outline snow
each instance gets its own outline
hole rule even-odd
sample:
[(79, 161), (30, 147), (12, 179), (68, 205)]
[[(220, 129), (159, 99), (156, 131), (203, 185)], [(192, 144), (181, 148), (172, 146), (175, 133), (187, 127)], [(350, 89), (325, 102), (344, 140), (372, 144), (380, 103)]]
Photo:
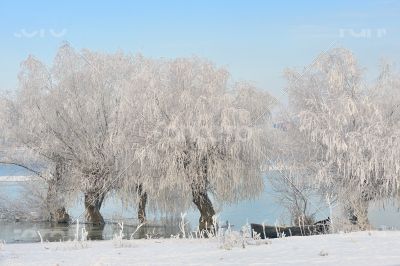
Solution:
[(240, 247), (235, 247), (229, 250), (223, 249), (217, 239), (155, 239), (127, 240), (122, 248), (117, 246), (115, 241), (92, 241), (86, 242), (88, 246), (83, 248), (78, 242), (65, 242), (17, 244), (5, 244), (0, 247), (0, 265), (250, 265), (352, 265), (400, 265), (400, 231), (367, 231), (361, 232), (346, 233), (305, 237), (291, 237), (270, 240), (268, 244), (254, 245), (248, 245), (244, 248)]

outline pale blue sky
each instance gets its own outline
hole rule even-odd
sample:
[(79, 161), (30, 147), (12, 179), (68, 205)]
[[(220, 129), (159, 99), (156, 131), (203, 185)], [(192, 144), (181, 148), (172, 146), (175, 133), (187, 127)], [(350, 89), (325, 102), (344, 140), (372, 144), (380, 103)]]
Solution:
[(400, 62), (400, 1), (261, 1), (90, 1), (59, 1), (1, 1), (0, 9), (0, 89), (12, 89), (16, 86), (19, 63), (31, 53), (50, 63), (62, 41), (69, 41), (76, 49), (87, 48), (100, 51), (111, 51), (121, 50), (132, 53), (140, 52), (149, 57), (172, 57), (196, 55), (208, 58), (220, 65), (228, 67), (236, 80), (248, 80), (280, 97), (284, 97), (283, 88), (285, 83), (282, 74), (285, 67), (300, 67), (311, 63), (316, 55), (334, 45), (349, 48), (357, 55), (361, 63), (374, 73), (382, 57), (395, 61)]

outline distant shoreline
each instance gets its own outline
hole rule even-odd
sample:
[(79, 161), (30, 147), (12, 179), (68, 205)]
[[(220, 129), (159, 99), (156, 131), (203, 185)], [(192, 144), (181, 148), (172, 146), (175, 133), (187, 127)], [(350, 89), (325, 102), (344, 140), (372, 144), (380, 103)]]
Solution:
[(24, 182), (29, 181), (38, 180), (38, 178), (33, 176), (0, 176), (0, 182)]

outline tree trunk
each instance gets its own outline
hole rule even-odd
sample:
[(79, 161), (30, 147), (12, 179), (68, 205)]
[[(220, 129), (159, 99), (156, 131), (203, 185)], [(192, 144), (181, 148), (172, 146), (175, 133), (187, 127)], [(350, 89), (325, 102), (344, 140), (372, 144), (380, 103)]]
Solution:
[(137, 189), (139, 198), (138, 209), (138, 219), (140, 223), (145, 223), (146, 221), (146, 212), (145, 210), (147, 202), (147, 193), (142, 191), (142, 185), (139, 185)]
[(85, 224), (85, 229), (87, 232), (87, 239), (90, 240), (104, 240), (103, 235), (103, 233), (105, 226), (104, 224), (99, 224), (95, 225), (91, 224)]
[(63, 207), (58, 209), (53, 213), (51, 213), (51, 222), (60, 223), (68, 223), (70, 221), (70, 217), (65, 208)]
[(197, 191), (192, 189), (193, 201), (193, 202), (197, 207), (200, 212), (199, 225), (199, 229), (200, 231), (205, 230), (213, 230), (213, 221), (212, 217), (215, 215), (215, 211), (212, 205), (212, 203), (208, 196), (206, 191)]
[(104, 195), (100, 195), (100, 196), (96, 193), (85, 193), (84, 201), (85, 205), (86, 215), (86, 222), (96, 225), (102, 225), (105, 223), (103, 218), (100, 212), (100, 210), (104, 197)]
[(54, 174), (54, 178), (48, 181), (48, 189), (46, 197), (47, 207), (49, 211), (50, 217), (50, 222), (61, 223), (69, 223), (70, 217), (66, 210), (64, 206), (63, 196), (60, 190), (63, 174), (65, 170), (65, 165), (62, 159), (57, 157), (56, 159), (55, 157), (56, 165)]
[(352, 207), (348, 209), (348, 216), (350, 221), (353, 225), (357, 225), (361, 230), (365, 230), (367, 229), (369, 225), (368, 212), (368, 202), (363, 202), (357, 206)]
[(60, 197), (60, 193), (57, 188), (57, 184), (53, 183), (55, 182), (50, 181), (49, 183), (49, 187), (47, 192), (46, 199), (48, 211), (49, 211), (50, 221), (56, 223), (65, 223), (69, 222), (70, 218), (65, 208), (59, 199)]
[(357, 225), (361, 230), (365, 230), (367, 229), (369, 225), (368, 214), (368, 210), (370, 198), (368, 198), (363, 192), (363, 195), (357, 200), (350, 202), (350, 206), (347, 207), (347, 214), (350, 221), (353, 225)]

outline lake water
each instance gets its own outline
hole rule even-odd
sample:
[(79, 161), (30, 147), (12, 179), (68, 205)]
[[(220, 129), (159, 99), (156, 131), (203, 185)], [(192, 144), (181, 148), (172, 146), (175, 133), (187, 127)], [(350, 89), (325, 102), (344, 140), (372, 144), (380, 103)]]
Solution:
[(24, 169), (24, 168), (13, 165), (10, 165), (0, 164), (0, 176), (21, 176), (28, 175), (31, 174)]
[[(273, 225), (277, 220), (282, 221), (282, 208), (274, 202), (275, 199), (267, 192), (262, 194), (258, 199), (243, 201), (238, 204), (223, 207), (218, 214), (218, 219), (224, 223), (227, 221), (235, 228), (239, 228), (247, 222), (253, 222), (258, 223), (265, 222)], [(76, 227), (75, 223), (69, 226), (61, 225), (54, 225), (50, 223), (42, 222), (33, 223), (20, 221), (18, 222), (0, 221), (0, 240), (4, 240), (9, 243), (12, 242), (36, 242), (41, 240), (37, 232), (38, 230), (45, 240), (52, 241), (66, 240), (73, 239), (75, 235)], [(115, 234), (119, 233), (119, 226), (115, 223), (125, 220), (124, 231), (124, 235), (131, 235), (136, 228), (135, 224), (128, 222), (135, 220), (136, 210), (126, 210), (117, 200), (109, 199), (102, 206), (101, 212), (107, 223), (104, 228), (101, 228), (85, 225), (91, 239), (111, 239)], [(168, 219), (156, 213), (148, 213), (148, 218), (159, 226), (148, 226), (140, 229), (134, 237), (146, 237), (146, 235), (155, 236), (169, 237), (179, 232), (178, 225), (181, 217), (173, 217)], [(9, 199), (18, 200), (21, 196), (24, 189), (23, 182), (0, 182), (0, 195), (5, 196)], [(188, 227), (193, 228), (197, 227), (199, 215), (198, 211), (193, 209), (187, 211), (185, 218), (188, 223)], [(80, 216), (84, 209), (83, 204), (79, 203), (68, 211), (72, 218)]]
[[(4, 240), (7, 243), (17, 243), (40, 242), (40, 234), (44, 241), (54, 242), (75, 240), (77, 228), (76, 224), (67, 225), (61, 224), (52, 224), (48, 222), (27, 222), (23, 221), (17, 222), (12, 222), (0, 221), (0, 240)], [(128, 238), (156, 238), (162, 237), (166, 238), (175, 235), (179, 232), (179, 227), (166, 224), (157, 226), (144, 226), (138, 229), (135, 225), (125, 225), (123, 227), (123, 235)], [(98, 226), (79, 224), (78, 229), (80, 238), (82, 234), (82, 229), (84, 228), (88, 234), (87, 238), (91, 240), (100, 240), (113, 239), (115, 235), (120, 235), (120, 225), (112, 223), (108, 223), (103, 226)]]
[[(268, 177), (265, 176), (266, 189), (261, 196), (253, 200), (240, 201), (240, 203), (228, 206), (224, 206), (218, 213), (219, 221), (223, 222), (228, 221), (232, 226), (238, 230), (247, 222), (252, 223), (260, 223), (264, 222), (267, 224), (283, 223), (287, 222), (284, 210), (276, 200), (268, 183)], [(0, 221), (0, 240), (4, 240), (8, 243), (23, 242), (35, 242), (40, 241), (39, 231), (45, 241), (61, 241), (70, 240), (74, 238), (76, 230), (76, 225), (56, 225), (44, 222), (12, 222)], [(130, 236), (136, 229), (136, 225), (128, 221), (133, 221), (136, 214), (136, 210), (126, 210), (117, 200), (109, 200), (104, 203), (101, 211), (107, 223), (104, 227), (95, 227), (87, 225), (80, 225), (81, 228), (85, 227), (88, 232), (88, 238), (93, 240), (112, 239), (114, 235), (119, 233), (120, 228), (117, 223), (125, 219), (124, 232), (124, 236)], [(167, 218), (153, 213), (149, 213), (148, 218), (154, 221), (152, 226), (144, 226), (133, 236), (137, 238), (152, 237), (169, 237), (179, 232), (178, 226), (180, 217), (171, 217)], [(389, 206), (384, 210), (379, 207), (372, 207), (370, 210), (370, 220), (373, 226), (378, 227), (385, 225), (400, 228), (400, 213), (393, 207)], [(9, 199), (18, 200), (23, 190), (23, 182), (0, 182), (0, 195)], [(9, 166), (5, 167), (0, 167), (0, 175), (23, 175), (27, 173), (17, 167)], [(199, 214), (196, 210), (188, 210), (187, 214), (185, 218), (189, 222), (188, 226), (192, 228), (197, 227)], [(81, 203), (68, 210), (71, 217), (78, 217), (84, 209)], [(317, 215), (316, 219), (323, 219), (330, 215), (327, 208), (321, 210)]]

